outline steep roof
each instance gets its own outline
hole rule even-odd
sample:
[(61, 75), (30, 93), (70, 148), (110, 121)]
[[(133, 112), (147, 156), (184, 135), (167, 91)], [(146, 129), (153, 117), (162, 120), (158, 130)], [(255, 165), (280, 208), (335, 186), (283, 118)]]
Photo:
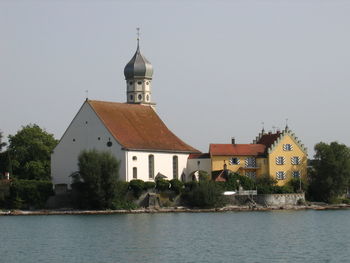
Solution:
[(87, 102), (92, 108), (113, 136), (124, 148), (132, 150), (141, 150), (173, 152), (197, 153), (199, 151), (185, 143), (170, 131), (152, 108), (153, 107), (143, 105), (120, 103), (88, 100)]
[(209, 151), (212, 156), (226, 155), (247, 156), (254, 156), (263, 155), (265, 151), (266, 147), (265, 145), (261, 144), (210, 144)]
[(262, 134), (259, 139), (258, 139), (256, 143), (265, 145), (267, 150), (280, 136), (282, 134), (278, 131), (279, 132), (275, 133)]

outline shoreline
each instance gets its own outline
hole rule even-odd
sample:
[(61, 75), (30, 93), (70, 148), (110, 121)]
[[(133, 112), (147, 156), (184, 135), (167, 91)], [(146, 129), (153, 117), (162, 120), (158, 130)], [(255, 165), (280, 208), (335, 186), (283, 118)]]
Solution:
[(193, 209), (182, 207), (156, 208), (144, 208), (132, 210), (72, 210), (68, 209), (56, 210), (18, 210), (0, 211), (0, 216), (23, 216), (46, 215), (99, 215), (122, 214), (132, 214), (175, 213), (202, 213), (225, 212), (233, 212), (256, 211), (270, 211), (285, 210), (289, 211), (310, 210), (339, 210), (350, 209), (350, 204), (338, 204), (336, 205), (323, 205), (287, 206), (275, 206), (265, 207), (259, 206), (255, 207), (243, 206), (228, 206), (221, 208), (199, 209)]

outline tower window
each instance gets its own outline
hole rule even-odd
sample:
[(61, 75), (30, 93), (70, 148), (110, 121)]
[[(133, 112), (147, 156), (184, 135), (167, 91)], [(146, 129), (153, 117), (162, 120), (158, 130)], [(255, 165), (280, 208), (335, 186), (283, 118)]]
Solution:
[(141, 85), (142, 83), (142, 81), (138, 81), (138, 85)]
[(131, 81), (130, 80), (129, 85), (132, 85), (134, 83)]
[(138, 96), (139, 101), (140, 100), (142, 100), (142, 95), (140, 93)]
[(137, 156), (133, 156), (132, 159), (132, 160), (136, 161), (137, 160)]
[(137, 179), (137, 167), (133, 167), (133, 179)]
[(147, 80), (146, 85), (149, 85), (149, 82)]
[(149, 101), (149, 95), (147, 93), (146, 98), (146, 100)]
[(111, 147), (113, 143), (110, 141), (108, 141), (107, 144), (108, 147)]
[(132, 94), (129, 96), (130, 100), (134, 100), (132, 99), (134, 98)]

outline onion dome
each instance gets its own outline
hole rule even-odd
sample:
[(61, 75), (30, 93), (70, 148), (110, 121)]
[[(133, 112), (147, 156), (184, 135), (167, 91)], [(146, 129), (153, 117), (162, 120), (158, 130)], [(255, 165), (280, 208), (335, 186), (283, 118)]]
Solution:
[(138, 42), (136, 52), (132, 58), (126, 66), (125, 65), (124, 71), (125, 79), (140, 79), (144, 78), (148, 79), (152, 79), (153, 72), (153, 68), (150, 62), (141, 54)]

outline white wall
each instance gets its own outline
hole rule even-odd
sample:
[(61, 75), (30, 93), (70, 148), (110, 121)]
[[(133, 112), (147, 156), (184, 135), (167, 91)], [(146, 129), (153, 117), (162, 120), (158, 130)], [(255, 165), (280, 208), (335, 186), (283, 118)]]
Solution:
[(188, 178), (188, 174), (189, 176), (193, 171), (197, 171), (198, 169), (198, 161), (200, 162), (199, 166), (199, 170), (201, 170), (206, 171), (211, 177), (211, 159), (209, 158), (200, 158), (196, 159), (188, 159), (187, 164), (187, 173), (186, 171), (187, 176), (187, 180), (190, 180), (190, 178)]
[[(121, 145), (114, 139), (93, 110), (89, 104), (85, 102), (80, 110), (77, 114), (61, 139), (61, 140), (54, 150), (53, 154), (51, 156), (51, 173), (53, 184), (64, 184), (71, 185), (71, 178), (69, 175), (78, 170), (77, 159), (81, 151), (85, 149), (94, 149), (102, 151), (110, 151), (117, 159), (121, 161), (120, 165), (119, 178), (122, 180), (126, 180), (125, 151), (121, 150)], [(110, 139), (112, 146), (108, 148), (107, 143)]]
[[(154, 155), (154, 177), (159, 173), (166, 175), (168, 180), (173, 179), (173, 156), (178, 156), (178, 179), (181, 180), (181, 175), (183, 172), (186, 173), (186, 168), (188, 156), (189, 154), (153, 152), (133, 151), (127, 151), (127, 162), (126, 166), (127, 172), (127, 176), (126, 180), (129, 181), (133, 179), (133, 167), (137, 167), (137, 178), (146, 181), (152, 181), (154, 180), (149, 178), (149, 172), (148, 159), (150, 154)], [(136, 160), (132, 160), (135, 155)]]

